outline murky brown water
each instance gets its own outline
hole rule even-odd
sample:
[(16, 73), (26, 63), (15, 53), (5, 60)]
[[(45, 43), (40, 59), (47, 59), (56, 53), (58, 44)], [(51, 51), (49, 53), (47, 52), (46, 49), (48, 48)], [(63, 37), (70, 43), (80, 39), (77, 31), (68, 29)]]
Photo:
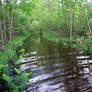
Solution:
[(26, 41), (25, 42), (23, 46), (25, 49), (25, 53), (24, 57), (22, 61), (22, 64), (20, 68), (23, 71), (27, 71), (31, 72), (32, 70), (33, 74), (31, 78), (30, 76), (29, 83), (29, 88), (25, 91), (28, 92), (92, 92), (92, 59), (91, 55), (82, 54), (82, 52), (77, 52), (74, 50), (70, 48), (65, 48), (61, 45), (56, 44), (49, 41), (44, 40), (43, 38), (41, 41), (39, 37), (32, 37)]

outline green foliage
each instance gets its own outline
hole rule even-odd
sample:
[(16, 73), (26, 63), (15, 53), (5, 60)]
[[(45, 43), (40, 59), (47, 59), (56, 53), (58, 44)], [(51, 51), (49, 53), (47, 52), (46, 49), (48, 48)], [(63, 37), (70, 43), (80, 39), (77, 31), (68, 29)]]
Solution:
[[(16, 49), (20, 46), (22, 45), (23, 41), (22, 37), (21, 39), (15, 38), (17, 39), (13, 39), (13, 40), (9, 42), (7, 47), (8, 47), (7, 51), (0, 53), (0, 71), (3, 71), (3, 75), (2, 78), (6, 80), (9, 84), (11, 90), (9, 91), (11, 92), (15, 92), (13, 91), (18, 92), (20, 91), (18, 90), (24, 90), (22, 89), (26, 87), (25, 86), (27, 83), (28, 77), (26, 73), (23, 73), (16, 68), (14, 68), (14, 66), (10, 65), (12, 66), (17, 74), (15, 77), (14, 75), (12, 80), (11, 81), (11, 77), (8, 75), (9, 71), (7, 71), (10, 66), (9, 67), (7, 63), (9, 63), (8, 60), (11, 59), (13, 63), (14, 60), (15, 65), (16, 66), (20, 64), (21, 59), (13, 60), (17, 58), (14, 57), (18, 57), (16, 55)], [(21, 49), (20, 53), (21, 51), (21, 54), (24, 53), (24, 49)]]
[[(91, 46), (90, 43), (91, 45), (90, 41), (87, 42), (86, 40), (90, 39), (90, 29), (92, 29), (91, 21), (92, 17), (92, 11), (91, 13), (92, 8), (90, 7), (92, 3), (87, 2), (83, 1), (84, 0), (72, 0), (72, 2), (71, 2), (68, 0), (64, 0), (60, 2), (61, 1), (56, 0), (52, 0), (44, 1), (36, 0), (37, 3), (35, 4), (36, 10), (34, 7), (34, 11), (32, 13), (33, 16), (31, 16), (33, 20), (31, 27), (33, 31), (38, 32), (39, 35), (42, 35), (39, 33), (42, 33), (45, 38), (52, 41), (59, 43), (62, 43), (65, 47), (70, 46), (73, 48), (82, 49), (85, 51), (90, 50)], [(72, 23), (73, 21), (72, 28), (72, 39), (70, 39), (70, 25), (71, 25), (70, 21), (72, 15)], [(81, 38), (84, 37), (85, 35), (85, 38), (83, 44), (79, 44), (81, 43)], [(86, 3), (84, 4), (83, 4), (84, 2)]]
[[(37, 33), (38, 35), (42, 36), (47, 39), (58, 43), (62, 43), (65, 47), (71, 46), (72, 48), (76, 48), (79, 50), (89, 51), (92, 52), (92, 44), (91, 39), (92, 39), (91, 35), (92, 23), (92, 10), (91, 5), (92, 3), (85, 2), (85, 6), (84, 4), (83, 6), (84, 0), (39, 0), (21, 0), (20, 3), (16, 2), (16, 0), (12, 0), (15, 2), (11, 2), (11, 0), (9, 0), (9, 5), (6, 1), (5, 3), (1, 5), (1, 0), (0, 3), (0, 21), (1, 23), (0, 28), (1, 26), (0, 33), (0, 45), (2, 49), (2, 47), (6, 50), (0, 50), (0, 74), (1, 76), (0, 77), (6, 80), (9, 84), (10, 90), (11, 88), (10, 92), (22, 92), (27, 82), (28, 76), (32, 75), (31, 74), (23, 72), (21, 72), (18, 68), (19, 65), (25, 51), (24, 49), (20, 49), (19, 53), (21, 54), (18, 58), (16, 51), (19, 46), (22, 46), (23, 42), (27, 36), (29, 36), (31, 32)], [(12, 77), (14, 78), (10, 78), (8, 69), (11, 68), (12, 66), (14, 70), (17, 74)], [(10, 33), (12, 29), (12, 34), (10, 34)], [(72, 38), (70, 38), (70, 35), (72, 35)], [(12, 36), (12, 38), (10, 41), (10, 37)], [(72, 28), (72, 33), (70, 32), (71, 30)], [(40, 41), (40, 39), (36, 39), (39, 41)], [(84, 38), (84, 39), (81, 38), (85, 37)], [(2, 73), (3, 70), (3, 75)], [(9, 64), (10, 62), (10, 66)]]
[(15, 76), (11, 82), (9, 83), (10, 85), (11, 92), (13, 91), (14, 92), (19, 92), (20, 89), (20, 91), (24, 90), (25, 87), (28, 81), (27, 78), (28, 80), (28, 76), (24, 73), (19, 72), (19, 70), (15, 70), (18, 72), (18, 76)]
[[(30, 27), (32, 20), (33, 19), (29, 17), (31, 16), (33, 11), (35, 8), (36, 0), (29, 1), (27, 2), (26, 0), (22, 0), (21, 3), (16, 2), (16, 0), (11, 1), (11, 0), (8, 1), (10, 2), (4, 2), (2, 5), (0, 0), (0, 24), (1, 22), (0, 27), (0, 79), (2, 79), (6, 80), (9, 85), (10, 91), (11, 92), (20, 92), (18, 91), (22, 92), (27, 84), (28, 80), (29, 73), (28, 75), (28, 73), (26, 74), (25, 72), (21, 72), (19, 69), (20, 63), (21, 65), (21, 60), (23, 57), (24, 51), (25, 51), (24, 49), (20, 49), (19, 53), (22, 55), (18, 56), (17, 55), (17, 49), (21, 46), (22, 46), (24, 40), (30, 35), (29, 33), (31, 30), (31, 25)], [(14, 74), (14, 72), (16, 73), (11, 76), (10, 73), (11, 69)], [(11, 39), (9, 38), (12, 37)]]
[(5, 74), (4, 73), (2, 78), (6, 80), (8, 82), (12, 81), (11, 80), (9, 76)]

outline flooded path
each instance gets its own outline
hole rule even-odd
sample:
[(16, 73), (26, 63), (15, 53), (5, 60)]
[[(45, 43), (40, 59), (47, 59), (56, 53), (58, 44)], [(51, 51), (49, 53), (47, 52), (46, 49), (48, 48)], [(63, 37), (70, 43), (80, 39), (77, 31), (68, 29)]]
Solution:
[(33, 74), (31, 78), (30, 76), (29, 83), (29, 88), (24, 92), (92, 92), (92, 56), (90, 55), (82, 54), (81, 52), (77, 52), (74, 50), (70, 48), (65, 48), (61, 45), (53, 43), (44, 39), (41, 39), (40, 41), (40, 37), (31, 37), (30, 39), (26, 40), (23, 46), (24, 50), (25, 48), (25, 53), (24, 57), (22, 61), (21, 68), (20, 66), (21, 71), (33, 72)]

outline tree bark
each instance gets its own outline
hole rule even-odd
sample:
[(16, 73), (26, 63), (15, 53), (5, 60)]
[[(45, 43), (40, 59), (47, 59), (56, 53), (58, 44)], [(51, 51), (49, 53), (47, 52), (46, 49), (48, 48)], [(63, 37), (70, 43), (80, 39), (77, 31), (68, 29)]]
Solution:
[(88, 12), (86, 8), (85, 14), (86, 13), (87, 22), (89, 30), (89, 35), (92, 39), (92, 34), (90, 25), (88, 16)]
[(72, 35), (73, 25), (73, 17), (72, 4), (72, 0), (70, 0), (70, 39), (72, 39)]
[(4, 6), (5, 0), (3, 0), (2, 6), (3, 10), (3, 20), (4, 24), (3, 27), (4, 33), (4, 37), (6, 45), (7, 47), (7, 43), (6, 32), (6, 23), (5, 19), (6, 21), (5, 16), (5, 7)]
[(12, 38), (12, 33), (11, 26), (11, 22), (10, 9), (9, 4), (10, 4), (9, 0), (7, 0), (7, 4), (8, 16), (8, 28), (9, 40), (13, 39)]
[(4, 38), (2, 30), (2, 24), (0, 19), (0, 30), (2, 43), (2, 47), (4, 48)]

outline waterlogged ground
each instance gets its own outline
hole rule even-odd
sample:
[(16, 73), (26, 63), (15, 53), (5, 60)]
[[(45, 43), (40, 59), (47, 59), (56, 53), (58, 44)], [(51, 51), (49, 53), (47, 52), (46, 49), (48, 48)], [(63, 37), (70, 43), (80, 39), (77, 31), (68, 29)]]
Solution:
[(70, 48), (65, 48), (61, 45), (56, 44), (49, 41), (43, 40), (45, 39), (40, 39), (40, 37), (30, 37), (30, 39), (28, 38), (29, 39), (25, 41), (23, 47), (25, 50), (25, 54), (20, 68), (22, 71), (33, 72), (33, 73), (32, 77), (30, 77), (28, 85), (29, 85), (28, 89), (24, 92), (92, 92), (92, 59), (91, 55), (82, 54), (82, 52), (77, 52), (74, 50)]

